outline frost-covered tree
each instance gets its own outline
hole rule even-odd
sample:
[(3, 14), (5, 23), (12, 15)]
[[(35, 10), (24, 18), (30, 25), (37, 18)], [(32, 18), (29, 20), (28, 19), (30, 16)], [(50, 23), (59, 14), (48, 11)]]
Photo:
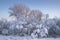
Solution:
[(8, 30), (10, 25), (8, 21), (7, 23), (7, 20), (3, 18), (0, 20), (0, 30), (1, 34), (5, 34), (3, 35), (8, 34)]
[(41, 11), (37, 10), (31, 10), (31, 11), (28, 16), (29, 18), (33, 20), (40, 21), (42, 16), (43, 15)]
[(14, 16), (18, 19), (23, 20), (26, 16), (27, 18), (27, 15), (30, 9), (25, 5), (19, 4), (17, 4), (12, 7), (8, 9), (12, 10), (10, 12), (10, 16)]
[(48, 19), (45, 23), (48, 27), (48, 35), (56, 37), (54, 36), (59, 35), (60, 35), (60, 28), (57, 24), (58, 19)]

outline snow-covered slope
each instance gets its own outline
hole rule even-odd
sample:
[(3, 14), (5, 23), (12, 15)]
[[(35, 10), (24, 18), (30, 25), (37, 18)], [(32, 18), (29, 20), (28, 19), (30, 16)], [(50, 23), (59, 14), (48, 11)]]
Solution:
[(0, 35), (0, 40), (60, 40), (60, 38), (41, 38), (37, 39), (37, 38), (32, 39), (31, 37), (26, 37), (14, 36), (6, 36)]

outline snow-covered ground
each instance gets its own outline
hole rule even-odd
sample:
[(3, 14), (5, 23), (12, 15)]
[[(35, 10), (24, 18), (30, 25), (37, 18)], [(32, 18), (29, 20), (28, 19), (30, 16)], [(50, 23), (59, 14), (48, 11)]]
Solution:
[(60, 38), (38, 38), (40, 39), (36, 38), (32, 39), (31, 37), (26, 37), (14, 36), (6, 36), (0, 35), (0, 40), (60, 40)]

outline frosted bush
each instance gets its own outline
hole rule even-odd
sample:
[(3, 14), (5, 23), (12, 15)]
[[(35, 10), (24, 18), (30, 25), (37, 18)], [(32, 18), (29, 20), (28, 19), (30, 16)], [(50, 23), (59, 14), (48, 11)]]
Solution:
[[(2, 27), (3, 29), (8, 26), (10, 27), (8, 29), (9, 30), (9, 33), (15, 34), (14, 33), (19, 35), (29, 35), (32, 36), (34, 38), (35, 37), (35, 38), (38, 38), (38, 37), (47, 37), (49, 35), (49, 32), (51, 32), (52, 31), (53, 32), (54, 31), (56, 34), (60, 34), (60, 27), (57, 25), (57, 21), (54, 20), (52, 19), (45, 20), (45, 21), (43, 20), (44, 22), (40, 21), (40, 23), (37, 22), (35, 21), (24, 21), (22, 22), (22, 21), (16, 21), (16, 22), (12, 22), (12, 23), (10, 23), (10, 26), (6, 23), (2, 21), (2, 23), (0, 24), (0, 27)], [(2, 33), (4, 33), (4, 31), (2, 30), (3, 31)], [(4, 27), (4, 25), (7, 25)], [(5, 34), (7, 34), (6, 32)], [(28, 22), (30, 22), (28, 23)], [(55, 34), (53, 33), (53, 34)], [(2, 24), (2, 25), (1, 24)], [(52, 34), (52, 33), (51, 33)]]
[(34, 38), (38, 38), (38, 35), (34, 33), (31, 33), (31, 37)]
[(48, 29), (47, 26), (43, 25), (45, 24), (39, 24), (41, 25), (36, 25), (37, 30), (36, 28), (33, 32), (33, 34), (34, 34), (38, 36), (39, 37), (47, 37), (48, 33)]
[(2, 32), (3, 35), (7, 35), (8, 34), (8, 30), (7, 29), (3, 29)]

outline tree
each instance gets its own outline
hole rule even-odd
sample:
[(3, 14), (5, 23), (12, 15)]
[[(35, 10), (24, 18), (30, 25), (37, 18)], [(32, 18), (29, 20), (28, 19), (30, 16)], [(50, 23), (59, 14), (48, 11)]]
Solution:
[(24, 18), (28, 16), (27, 15), (30, 9), (26, 6), (21, 4), (18, 4), (14, 6), (10, 8), (9, 7), (10, 11), (11, 9), (10, 16), (14, 16), (18, 19)]
[(41, 11), (37, 10), (33, 10), (29, 13), (28, 17), (31, 19), (37, 20), (40, 21), (42, 16), (43, 15)]
[[(48, 35), (50, 36), (57, 37), (55, 36), (60, 35), (60, 27), (57, 25), (58, 19), (49, 19), (45, 21), (47, 22), (44, 24), (48, 26)], [(58, 24), (59, 24), (59, 23), (58, 22)]]

